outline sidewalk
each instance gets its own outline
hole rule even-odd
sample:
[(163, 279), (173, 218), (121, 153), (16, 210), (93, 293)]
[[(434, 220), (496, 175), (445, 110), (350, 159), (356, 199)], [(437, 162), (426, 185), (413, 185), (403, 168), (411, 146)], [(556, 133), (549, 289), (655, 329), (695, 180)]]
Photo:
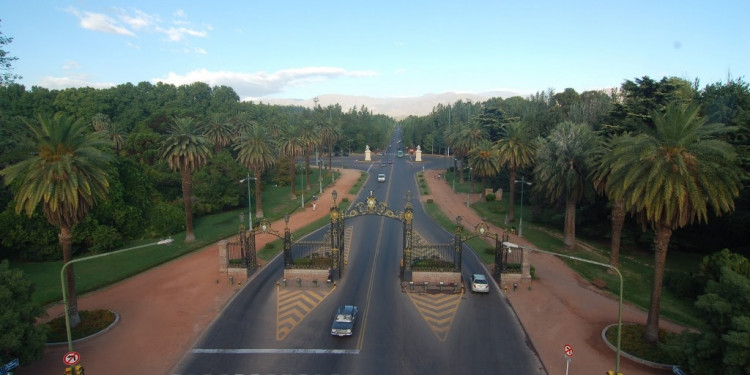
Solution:
[[(533, 251), (529, 261), (535, 269), (537, 280), (521, 283), (515, 292), (510, 285), (507, 297), (550, 375), (566, 374), (566, 361), (562, 346), (571, 345), (574, 353), (568, 370), (568, 374), (603, 374), (615, 368), (616, 353), (605, 345), (601, 337), (601, 332), (606, 326), (617, 323), (618, 303), (616, 296), (606, 295), (574, 272), (558, 257)], [(423, 201), (431, 197), (449, 218), (462, 217), (465, 228), (474, 228), (482, 219), (472, 210), (466, 206), (466, 194), (456, 194), (445, 180), (435, 177), (445, 172), (440, 170), (424, 171), (431, 195), (421, 197)], [(627, 375), (644, 375), (671, 374), (671, 371), (653, 369), (620, 357), (620, 372)], [(647, 314), (639, 308), (625, 304), (622, 311), (622, 322), (645, 323)], [(663, 319), (659, 322), (661, 327), (679, 332), (682, 328)], [(534, 246), (516, 235), (511, 235), (510, 241), (522, 245)], [(470, 201), (475, 202), (480, 199), (479, 194), (472, 194)], [(491, 230), (503, 234), (503, 229), (490, 225)]]
[[(203, 331), (241, 287), (242, 281), (235, 279), (235, 283), (231, 284), (227, 274), (218, 272), (218, 246), (214, 245), (187, 255), (103, 289), (79, 297), (79, 310), (109, 309), (119, 314), (120, 320), (110, 331), (86, 341), (74, 343), (74, 350), (81, 354), (81, 363), (88, 374), (124, 375), (137, 374), (167, 374)], [(333, 187), (327, 188), (318, 198), (316, 211), (311, 206), (290, 216), (289, 226), (293, 231), (329, 214), (332, 203), (331, 191), (337, 190), (339, 203), (343, 198), (354, 199), (348, 192), (360, 176), (360, 170), (340, 169), (342, 174)], [(67, 351), (67, 344), (46, 347), (43, 359), (28, 366), (16, 369), (16, 375), (55, 375), (64, 373), (63, 356)], [(275, 238), (269, 235), (259, 235), (255, 246), (259, 249)], [(48, 308), (48, 317), (55, 317), (64, 313), (60, 304)], [(285, 227), (282, 219), (271, 224), (272, 228), (280, 230)]]

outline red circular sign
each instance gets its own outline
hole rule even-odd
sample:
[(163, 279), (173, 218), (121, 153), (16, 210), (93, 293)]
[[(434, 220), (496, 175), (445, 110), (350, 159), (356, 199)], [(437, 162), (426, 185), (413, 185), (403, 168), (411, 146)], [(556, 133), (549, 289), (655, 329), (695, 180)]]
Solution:
[(77, 364), (80, 360), (80, 355), (78, 352), (72, 351), (67, 353), (63, 356), (63, 363), (66, 365), (71, 366)]
[(571, 346), (566, 344), (565, 346), (564, 344), (564, 352), (566, 356), (572, 357), (573, 353), (573, 349)]

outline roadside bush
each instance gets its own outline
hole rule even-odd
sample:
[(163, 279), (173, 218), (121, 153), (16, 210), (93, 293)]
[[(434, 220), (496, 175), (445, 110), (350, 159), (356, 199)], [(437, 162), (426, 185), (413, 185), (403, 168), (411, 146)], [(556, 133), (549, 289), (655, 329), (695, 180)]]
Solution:
[(701, 294), (705, 286), (705, 281), (701, 278), (697, 276), (684, 273), (673, 273), (667, 272), (664, 277), (664, 284), (666, 288), (679, 297), (694, 300), (697, 296)]
[(496, 201), (496, 195), (491, 193), (485, 195), (485, 201), (490, 202)]

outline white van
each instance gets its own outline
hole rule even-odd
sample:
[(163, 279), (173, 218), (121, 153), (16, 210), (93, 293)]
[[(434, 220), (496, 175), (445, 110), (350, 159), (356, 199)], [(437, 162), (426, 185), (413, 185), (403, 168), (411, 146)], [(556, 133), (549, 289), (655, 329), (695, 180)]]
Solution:
[(386, 179), (385, 174), (381, 174), (383, 173), (379, 174), (378, 175), (378, 179), (377, 177), (378, 182), (385, 182)]

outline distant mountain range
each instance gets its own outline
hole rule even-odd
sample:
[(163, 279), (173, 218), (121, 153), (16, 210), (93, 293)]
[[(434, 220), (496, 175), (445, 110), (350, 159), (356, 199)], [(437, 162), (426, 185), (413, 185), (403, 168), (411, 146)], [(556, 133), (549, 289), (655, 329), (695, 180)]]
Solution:
[[(375, 114), (383, 114), (400, 120), (411, 115), (420, 116), (428, 115), (438, 104), (449, 105), (461, 100), (466, 101), (470, 100), (474, 102), (487, 100), (494, 97), (508, 98), (514, 96), (525, 95), (508, 91), (495, 91), (479, 93), (458, 93), (450, 92), (439, 94), (428, 94), (416, 97), (400, 97), (380, 98), (364, 96), (352, 96), (331, 94), (321, 95), (317, 97), (319, 105), (323, 107), (339, 103), (345, 112), (353, 108), (359, 108), (364, 106), (371, 112)], [(252, 101), (266, 104), (287, 105), (292, 105), (312, 108), (315, 104), (314, 97), (309, 99), (257, 99)]]

